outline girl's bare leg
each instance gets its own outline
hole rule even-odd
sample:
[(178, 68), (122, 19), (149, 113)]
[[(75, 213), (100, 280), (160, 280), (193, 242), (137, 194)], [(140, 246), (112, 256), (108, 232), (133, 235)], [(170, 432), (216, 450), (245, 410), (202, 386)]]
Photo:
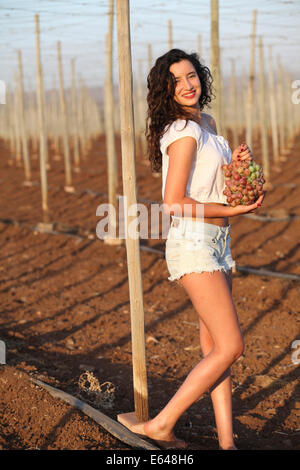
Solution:
[(224, 272), (216, 271), (212, 273), (194, 273), (183, 276), (180, 283), (185, 289), (201, 319), (205, 325), (213, 341), (213, 346), (211, 350), (192, 370), (174, 396), (156, 417), (144, 424), (144, 431), (151, 438), (163, 441), (172, 441), (175, 437), (172, 430), (180, 416), (206, 391), (215, 384), (230, 366), (243, 352), (243, 341), (234, 305), (232, 301), (231, 293)]
[[(230, 368), (228, 368), (215, 384), (210, 388), (210, 392), (214, 410), (215, 418), (218, 434), (220, 448), (225, 449), (235, 449), (233, 434), (232, 417), (232, 385), (231, 381)], [(200, 330), (200, 341), (202, 352), (205, 357), (213, 348), (213, 340), (204, 322), (203, 322), (199, 316)], [(226, 279), (231, 293), (232, 295), (232, 272), (231, 270), (226, 273)]]

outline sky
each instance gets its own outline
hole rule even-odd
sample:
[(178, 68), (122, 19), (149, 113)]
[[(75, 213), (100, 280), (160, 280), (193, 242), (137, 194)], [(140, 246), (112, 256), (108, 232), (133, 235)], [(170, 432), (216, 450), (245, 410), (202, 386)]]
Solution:
[[(65, 87), (70, 85), (71, 69), (70, 60), (74, 57), (76, 64), (76, 76), (82, 78), (87, 85), (93, 87), (102, 86), (105, 78), (105, 38), (108, 28), (108, 0), (25, 0), (0, 0), (0, 80), (4, 80), (7, 84), (13, 84), (14, 73), (17, 69), (17, 49), (21, 50), (24, 72), (24, 82), (26, 90), (35, 88), (36, 65), (35, 60), (35, 31), (34, 14), (39, 13), (41, 49), (45, 88), (58, 87), (57, 57), (57, 41), (61, 41)], [(222, 72), (225, 77), (230, 74), (231, 59), (235, 59), (237, 75), (244, 76), (249, 70), (252, 22), (253, 10), (257, 9), (257, 36), (261, 36), (263, 40), (265, 59), (267, 64), (268, 45), (272, 45), (274, 68), (278, 54), (283, 65), (287, 67), (293, 79), (300, 79), (299, 53), (300, 39), (300, 0), (253, 0), (249, 2), (245, 0), (219, 0), (219, 29), (222, 64)], [(142, 73), (145, 80), (148, 72), (148, 44), (151, 44), (153, 60), (168, 50), (168, 21), (172, 19), (173, 31), (173, 46), (190, 52), (194, 51), (198, 52), (198, 35), (201, 34), (201, 57), (205, 64), (209, 67), (210, 23), (210, 0), (130, 0), (130, 19), (133, 75), (137, 77), (138, 63), (142, 60)], [(114, 76), (117, 83), (117, 34), (115, 17), (114, 24)], [(256, 71), (259, 65), (257, 52), (256, 57)]]

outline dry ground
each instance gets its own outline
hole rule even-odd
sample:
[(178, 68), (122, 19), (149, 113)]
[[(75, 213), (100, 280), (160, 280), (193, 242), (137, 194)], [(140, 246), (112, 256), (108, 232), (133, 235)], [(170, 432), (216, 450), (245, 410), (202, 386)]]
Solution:
[[(13, 163), (9, 164), (9, 153), (3, 142), (0, 143), (1, 184), (0, 189), (0, 297), (1, 301), (0, 338), (6, 345), (6, 365), (0, 366), (0, 446), (5, 449), (131, 449), (110, 435), (89, 418), (30, 382), (32, 376), (77, 396), (85, 397), (78, 384), (81, 374), (91, 370), (100, 385), (108, 381), (115, 390), (111, 395), (112, 401), (99, 409), (115, 420), (118, 413), (133, 411), (132, 368), (130, 333), (130, 312), (126, 253), (125, 246), (108, 246), (96, 237), (96, 206), (106, 201), (107, 183), (104, 139), (99, 137), (94, 143), (82, 164), (82, 172), (73, 174), (76, 194), (64, 193), (63, 161), (50, 158), (51, 166), (48, 175), (51, 220), (76, 228), (82, 238), (61, 233), (53, 235), (32, 229), (42, 218), (38, 160), (32, 159), (34, 187), (23, 187), (24, 171)], [(245, 354), (232, 366), (234, 413), (234, 428), (239, 449), (299, 449), (300, 428), (299, 424), (300, 402), (298, 366), (292, 359), (292, 343), (299, 339), (300, 281), (250, 274), (236, 270), (233, 282), (233, 296), (246, 342)], [(141, 256), (144, 302), (149, 405), (151, 417), (162, 408), (201, 356), (197, 318), (191, 303), (181, 288), (167, 280), (168, 273), (164, 258), (157, 253), (141, 250)], [(238, 265), (300, 275), (299, 217), (289, 221), (265, 222), (239, 217), (230, 220), (232, 228), (232, 254)], [(300, 137), (278, 172), (272, 167), (271, 181), (274, 185), (258, 214), (273, 213), (280, 209), (287, 214), (300, 216)], [(210, 397), (207, 393), (187, 411), (177, 424), (175, 433), (192, 443), (190, 449), (217, 449), (216, 431)], [(161, 200), (161, 179), (154, 177), (137, 153), (138, 198), (154, 201)], [(164, 250), (164, 239), (142, 240), (141, 244)], [(122, 193), (121, 162), (119, 157), (119, 193)], [(256, 160), (260, 162), (259, 143), (253, 149)], [(100, 406), (92, 397), (85, 396), (95, 407)], [(87, 193), (85, 188), (105, 195)], [(8, 223), (13, 219), (19, 223)]]

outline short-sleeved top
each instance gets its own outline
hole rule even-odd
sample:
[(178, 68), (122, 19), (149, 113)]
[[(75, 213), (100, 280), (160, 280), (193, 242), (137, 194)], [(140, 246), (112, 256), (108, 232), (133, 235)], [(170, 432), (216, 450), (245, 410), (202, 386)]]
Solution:
[(195, 158), (192, 165), (186, 188), (186, 193), (185, 195), (201, 203), (210, 202), (220, 203), (228, 205), (226, 197), (223, 193), (225, 186), (225, 177), (221, 167), (222, 165), (231, 163), (232, 155), (228, 142), (223, 136), (215, 135), (209, 132), (194, 121), (190, 120), (187, 121), (178, 119), (171, 124), (160, 140), (160, 148), (162, 155), (162, 196), (164, 200), (165, 187), (169, 163), (169, 157), (167, 153), (168, 146), (173, 142), (187, 136), (193, 137), (197, 143), (197, 150)]

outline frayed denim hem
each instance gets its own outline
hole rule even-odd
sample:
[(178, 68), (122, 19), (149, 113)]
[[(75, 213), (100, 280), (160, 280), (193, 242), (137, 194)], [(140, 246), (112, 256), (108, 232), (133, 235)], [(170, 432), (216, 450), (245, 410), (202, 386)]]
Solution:
[(226, 268), (222, 266), (210, 268), (205, 268), (201, 269), (193, 268), (189, 270), (186, 270), (177, 274), (174, 276), (169, 276), (168, 279), (169, 281), (174, 282), (174, 280), (177, 284), (181, 285), (177, 281), (182, 277), (187, 274), (198, 273), (209, 272), (207, 273), (213, 274), (213, 272), (220, 271), (226, 272), (235, 267), (237, 263), (233, 262), (234, 263), (230, 264), (228, 268)]

